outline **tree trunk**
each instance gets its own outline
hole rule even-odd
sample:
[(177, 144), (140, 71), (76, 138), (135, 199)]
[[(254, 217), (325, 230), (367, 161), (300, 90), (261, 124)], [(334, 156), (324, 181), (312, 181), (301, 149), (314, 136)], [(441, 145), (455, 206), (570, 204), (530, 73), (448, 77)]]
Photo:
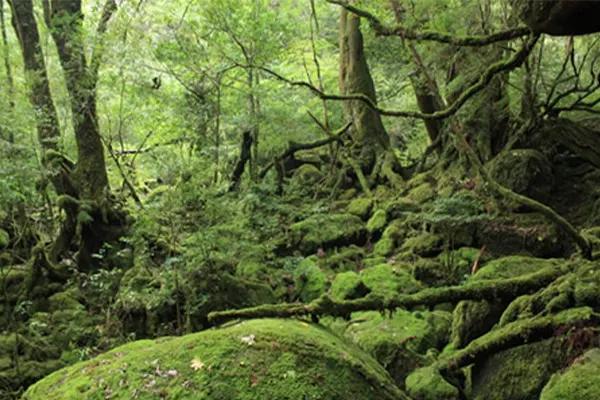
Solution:
[(58, 149), (58, 140), (60, 136), (60, 130), (56, 111), (52, 100), (44, 58), (40, 45), (39, 35), (33, 11), (32, 0), (9, 0), (12, 13), (12, 23), (17, 35), (22, 52), (25, 70), (27, 75), (30, 88), (29, 96), (32, 104), (35, 109), (38, 138), (43, 151)]
[[(360, 17), (343, 9), (341, 10), (339, 43), (340, 49), (339, 74), (339, 86), (341, 95), (358, 94), (364, 94), (376, 103), (376, 91), (366, 58), (363, 45), (363, 38), (360, 29)], [(352, 135), (354, 155), (359, 158), (359, 163), (365, 174), (369, 174), (375, 165), (377, 154), (390, 149), (390, 141), (380, 115), (371, 109), (362, 101), (355, 100), (344, 103), (344, 112), (347, 120), (353, 122)]]
[[(108, 192), (108, 180), (106, 169), (103, 145), (101, 139), (97, 120), (96, 101), (96, 88), (98, 76), (99, 56), (102, 50), (95, 47), (90, 66), (87, 65), (84, 46), (80, 33), (83, 17), (81, 6), (81, 0), (53, 0), (49, 7), (45, 7), (47, 21), (49, 21), (53, 37), (56, 43), (61, 64), (64, 71), (71, 102), (71, 106), (78, 153), (78, 161), (74, 171), (72, 180), (80, 198), (86, 200), (101, 200), (106, 199)], [(109, 22), (104, 15), (114, 1), (109, 0), (105, 8), (100, 24)]]

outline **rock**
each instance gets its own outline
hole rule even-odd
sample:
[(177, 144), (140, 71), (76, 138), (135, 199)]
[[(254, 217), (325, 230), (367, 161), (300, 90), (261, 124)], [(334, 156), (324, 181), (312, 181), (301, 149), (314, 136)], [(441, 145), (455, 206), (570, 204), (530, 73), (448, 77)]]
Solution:
[[(559, 338), (553, 338), (544, 341), (520, 346), (499, 353), (487, 358), (484, 362), (474, 365), (472, 372), (472, 400), (525, 400), (538, 399), (542, 389), (553, 373), (563, 367), (566, 359), (564, 346)], [(571, 396), (564, 399), (572, 400)]]
[(407, 215), (413, 213), (417, 213), (421, 211), (421, 207), (416, 203), (410, 199), (403, 197), (398, 199), (394, 200), (387, 204), (385, 211), (389, 215), (390, 219), (402, 218), (406, 218)]
[(387, 215), (386, 211), (382, 210), (377, 210), (373, 215), (367, 222), (367, 231), (371, 234), (380, 233), (385, 228), (387, 221)]
[(445, 240), (444, 236), (436, 233), (428, 232), (423, 232), (417, 236), (409, 238), (404, 242), (401, 248), (401, 251), (409, 251), (417, 255), (424, 257), (429, 257), (439, 255), (443, 249)]
[(322, 172), (315, 166), (311, 164), (303, 164), (295, 170), (292, 176), (292, 184), (302, 187), (315, 185), (322, 180), (324, 176)]
[(360, 276), (365, 285), (373, 292), (385, 296), (392, 296), (401, 293), (411, 293), (419, 290), (418, 284), (407, 271), (400, 269), (399, 267), (387, 264), (381, 264), (376, 266), (362, 270)]
[(317, 214), (303, 221), (293, 224), (290, 228), (294, 245), (307, 254), (315, 254), (320, 247), (324, 249), (338, 246), (354, 244), (363, 244), (366, 238), (366, 231), (364, 223), (359, 217), (349, 214)]
[(359, 400), (407, 400), (406, 395), (396, 387), (385, 370), (368, 354), (322, 327), (295, 320), (260, 319), (245, 322), (222, 329), (205, 331), (185, 336), (132, 342), (92, 359), (58, 371), (30, 387), (23, 396), (23, 400), (59, 400), (72, 398), (103, 399), (110, 393), (110, 399), (152, 398), (159, 397), (186, 399), (232, 399), (245, 400), (318, 398), (324, 400), (347, 398)]
[(520, 149), (506, 152), (499, 155), (492, 161), (488, 167), (491, 177), (498, 183), (517, 193), (543, 202), (547, 199), (551, 192), (554, 182), (551, 165), (547, 158), (540, 151), (529, 149)]
[(528, 26), (534, 32), (565, 36), (579, 35), (600, 32), (600, 21), (597, 16), (600, 15), (600, 2), (587, 0), (511, 0), (513, 7), (516, 7), (520, 17)]
[(406, 382), (406, 390), (409, 396), (415, 400), (457, 400), (461, 399), (458, 389), (447, 382), (440, 374), (438, 370), (431, 366), (416, 370), (407, 377)]
[(328, 285), (328, 279), (325, 273), (310, 259), (304, 259), (294, 272), (294, 280), (296, 292), (304, 303), (308, 303), (320, 297), (326, 293)]
[(386, 257), (392, 254), (396, 248), (395, 241), (391, 238), (387, 237), (383, 237), (375, 244), (373, 252), (374, 256)]
[(332, 298), (336, 300), (349, 300), (363, 297), (370, 293), (371, 291), (363, 282), (357, 273), (349, 271), (337, 274), (331, 285), (330, 292)]
[(559, 372), (553, 375), (542, 391), (540, 400), (587, 400), (600, 398), (600, 348), (595, 348), (590, 350), (580, 357), (571, 365), (569, 369), (563, 372)]
[(344, 333), (344, 336), (350, 339), (374, 357), (388, 370), (395, 381), (400, 387), (404, 387), (404, 381), (408, 374), (426, 362), (425, 355), (429, 349), (441, 348), (446, 344), (450, 327), (451, 317), (449, 313), (439, 312), (411, 312), (400, 309), (388, 317), (376, 312), (356, 313)]
[(355, 215), (359, 217), (364, 220), (367, 220), (371, 214), (373, 207), (373, 200), (369, 198), (364, 198), (360, 197), (362, 198), (357, 198), (351, 201), (352, 202), (348, 205), (347, 212), (350, 214)]
[(424, 183), (410, 190), (408, 197), (411, 200), (415, 203), (420, 205), (425, 203), (431, 200), (435, 197), (436, 193), (434, 189), (430, 183)]

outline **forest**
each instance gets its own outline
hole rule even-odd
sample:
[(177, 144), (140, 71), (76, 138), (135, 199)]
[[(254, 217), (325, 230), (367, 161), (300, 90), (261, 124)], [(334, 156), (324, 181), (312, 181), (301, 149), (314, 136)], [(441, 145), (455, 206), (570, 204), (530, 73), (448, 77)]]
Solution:
[(600, 400), (600, 0), (0, 0), (0, 259), (0, 400), (126, 399), (295, 400)]

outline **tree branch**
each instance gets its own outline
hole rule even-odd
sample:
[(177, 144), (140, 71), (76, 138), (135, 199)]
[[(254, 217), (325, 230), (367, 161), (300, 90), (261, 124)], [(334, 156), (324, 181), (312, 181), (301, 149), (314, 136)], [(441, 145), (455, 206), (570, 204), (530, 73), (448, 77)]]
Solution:
[(526, 27), (520, 27), (497, 33), (485, 36), (469, 36), (459, 37), (445, 33), (433, 31), (427, 31), (417, 32), (407, 29), (400, 24), (393, 26), (386, 26), (375, 16), (367, 11), (356, 7), (343, 0), (326, 0), (328, 3), (338, 5), (360, 17), (366, 19), (378, 36), (398, 36), (404, 39), (423, 41), (431, 41), (458, 46), (470, 46), (474, 47), (485, 46), (499, 42), (510, 40), (525, 36), (531, 33), (530, 29)]
[(498, 62), (491, 65), (474, 84), (467, 88), (455, 102), (443, 110), (432, 113), (425, 113), (410, 111), (399, 111), (382, 108), (366, 95), (361, 94), (339, 95), (327, 94), (307, 82), (291, 80), (266, 67), (260, 66), (253, 67), (259, 69), (292, 86), (298, 86), (307, 88), (320, 98), (325, 100), (348, 101), (356, 100), (363, 101), (368, 107), (382, 115), (387, 116), (394, 117), (415, 118), (425, 120), (441, 120), (454, 115), (471, 98), (485, 88), (498, 73), (514, 70), (520, 66), (529, 55), (537, 42), (540, 36), (539, 34), (532, 34), (520, 50), (507, 60)]
[(360, 299), (336, 301), (327, 296), (322, 297), (308, 304), (291, 304), (287, 303), (264, 305), (251, 308), (209, 313), (208, 318), (213, 324), (220, 324), (231, 320), (240, 319), (267, 318), (284, 318), (304, 316), (310, 315), (314, 317), (325, 315), (336, 317), (345, 317), (354, 312), (374, 310), (394, 310), (398, 308), (409, 308), (420, 305), (429, 306), (450, 302), (455, 303), (464, 300), (513, 299), (524, 294), (532, 293), (548, 285), (561, 276), (571, 271), (570, 267), (566, 265), (545, 268), (535, 273), (508, 279), (477, 281), (460, 286), (455, 286), (426, 289), (414, 294), (400, 294), (387, 298), (373, 294)]

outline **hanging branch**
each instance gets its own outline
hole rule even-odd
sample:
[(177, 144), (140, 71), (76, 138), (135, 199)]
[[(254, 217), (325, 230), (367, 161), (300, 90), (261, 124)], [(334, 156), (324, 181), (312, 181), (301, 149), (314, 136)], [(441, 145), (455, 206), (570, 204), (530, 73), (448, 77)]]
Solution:
[(425, 120), (441, 120), (450, 117), (457, 113), (464, 104), (488, 85), (497, 74), (513, 70), (521, 66), (532, 50), (535, 46), (540, 36), (539, 34), (532, 34), (519, 51), (514, 54), (507, 60), (498, 62), (491, 65), (474, 84), (467, 88), (455, 102), (443, 110), (432, 113), (425, 113), (410, 111), (400, 111), (387, 109), (379, 106), (368, 96), (361, 94), (339, 95), (329, 94), (325, 93), (309, 83), (301, 81), (296, 81), (286, 78), (274, 71), (263, 66), (255, 66), (253, 67), (259, 69), (292, 86), (298, 86), (307, 88), (320, 98), (326, 100), (347, 101), (358, 100), (364, 102), (368, 107), (382, 115), (387, 116), (394, 117), (415, 118)]
[(420, 41), (431, 41), (458, 46), (467, 46), (476, 47), (485, 46), (504, 41), (508, 41), (531, 34), (530, 28), (525, 27), (520, 27), (497, 33), (486, 36), (468, 36), (460, 37), (449, 34), (433, 31), (428, 31), (416, 32), (406, 28), (400, 24), (393, 26), (386, 26), (375, 16), (367, 11), (356, 7), (343, 0), (326, 0), (328, 3), (338, 5), (358, 16), (367, 20), (377, 36), (398, 36), (404, 39), (408, 39)]

